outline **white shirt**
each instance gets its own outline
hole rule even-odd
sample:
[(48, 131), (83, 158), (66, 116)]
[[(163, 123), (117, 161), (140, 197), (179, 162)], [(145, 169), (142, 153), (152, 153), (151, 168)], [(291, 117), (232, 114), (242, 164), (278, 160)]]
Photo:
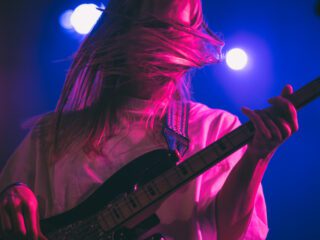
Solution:
[[(141, 121), (132, 121), (121, 120), (119, 133), (106, 141), (103, 146), (103, 156), (89, 155), (81, 151), (75, 151), (68, 154), (51, 166), (47, 160), (52, 152), (51, 145), (47, 143), (39, 130), (33, 129), (24, 140), (8, 161), (0, 176), (0, 189), (16, 181), (24, 182), (32, 189), (38, 198), (41, 217), (49, 217), (65, 211), (74, 207), (89, 196), (107, 179), (132, 160), (145, 153), (153, 150), (167, 148), (167, 145), (161, 133), (160, 125), (155, 129), (154, 134), (147, 130)], [(215, 216), (215, 201), (217, 194), (224, 183), (230, 171), (245, 152), (245, 146), (212, 168), (183, 187), (166, 199), (156, 212), (162, 223), (150, 231), (145, 236), (159, 232), (169, 236), (168, 239), (187, 240), (212, 240), (217, 239), (217, 232)], [(189, 130), (190, 146), (184, 158), (185, 159), (199, 151), (240, 125), (237, 117), (225, 111), (217, 109), (211, 109), (202, 104), (192, 102), (189, 117)], [(261, 185), (256, 196), (255, 205), (250, 224), (247, 230), (243, 235), (243, 239), (250, 240), (265, 239), (268, 231), (266, 208)], [(125, 110), (127, 115), (132, 115), (139, 119), (150, 102), (145, 100), (133, 99)]]

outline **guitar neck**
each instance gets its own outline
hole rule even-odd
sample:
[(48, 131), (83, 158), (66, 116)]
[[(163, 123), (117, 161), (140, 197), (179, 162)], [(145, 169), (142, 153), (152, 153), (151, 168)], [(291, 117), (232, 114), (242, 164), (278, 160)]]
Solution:
[(320, 78), (318, 78), (313, 81), (309, 83), (295, 92), (291, 95), (288, 98), (298, 110), (305, 106), (306, 105), (320, 96)]
[[(178, 166), (177, 168), (187, 169), (190, 173), (190, 180), (197, 176), (221, 161), (228, 156), (233, 153), (246, 144), (252, 139), (255, 131), (252, 121), (247, 122), (226, 135), (188, 159)], [(296, 108), (296, 109), (300, 109), (306, 105), (320, 96), (320, 78), (317, 78), (300, 89), (295, 92), (287, 98)]]

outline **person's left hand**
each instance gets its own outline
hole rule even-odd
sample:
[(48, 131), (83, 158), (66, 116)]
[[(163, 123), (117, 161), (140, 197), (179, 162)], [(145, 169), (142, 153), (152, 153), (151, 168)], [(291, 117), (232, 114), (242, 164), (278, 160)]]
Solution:
[(268, 101), (272, 106), (268, 108), (261, 110), (257, 110), (253, 111), (245, 107), (242, 108), (242, 112), (251, 120), (255, 128), (255, 131), (253, 139), (248, 145), (247, 153), (248, 152), (258, 159), (263, 159), (274, 152), (279, 146), (295, 132), (298, 130), (298, 124), (297, 111), (293, 104), (286, 98), (293, 93), (293, 89), (291, 85), (286, 85), (282, 91), (281, 95), (270, 99)]

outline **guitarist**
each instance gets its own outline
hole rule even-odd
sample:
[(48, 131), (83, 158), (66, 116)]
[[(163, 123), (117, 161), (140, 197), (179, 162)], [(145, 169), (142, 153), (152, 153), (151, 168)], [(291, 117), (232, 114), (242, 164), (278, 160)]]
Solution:
[[(190, 146), (182, 161), (240, 125), (237, 117), (223, 110), (213, 109), (189, 100), (189, 88), (190, 70), (220, 61), (223, 43), (207, 26), (203, 18), (201, 0), (110, 0), (104, 13), (94, 29), (85, 40), (76, 55), (66, 78), (65, 85), (55, 111), (36, 120), (31, 131), (6, 164), (0, 178), (0, 218), (2, 239), (46, 239), (40, 228), (39, 219), (49, 217), (73, 208), (88, 197), (108, 178), (133, 159), (149, 151), (167, 147), (161, 132), (163, 119), (169, 104), (174, 101), (190, 101), (190, 107), (188, 123), (189, 129)], [(190, 240), (203, 239), (265, 239), (268, 231), (265, 203), (261, 186), (261, 181), (272, 156), (278, 147), (298, 129), (296, 108), (285, 98), (294, 92), (289, 84), (283, 89), (282, 94), (269, 100), (272, 106), (269, 110), (254, 111), (243, 107), (243, 112), (254, 124), (256, 131), (252, 141), (217, 165), (170, 196), (157, 210), (161, 223), (144, 236), (147, 237), (160, 231), (166, 239)]]

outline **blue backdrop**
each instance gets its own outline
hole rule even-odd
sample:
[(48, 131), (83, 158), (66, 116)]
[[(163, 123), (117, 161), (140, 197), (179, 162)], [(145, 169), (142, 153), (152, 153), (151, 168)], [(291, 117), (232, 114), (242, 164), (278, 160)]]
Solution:
[[(226, 44), (225, 51), (234, 47), (241, 47), (249, 53), (249, 65), (246, 70), (238, 72), (231, 71), (224, 63), (204, 68), (196, 73), (193, 82), (194, 98), (214, 108), (223, 108), (239, 116), (242, 121), (246, 121), (240, 110), (241, 106), (247, 106), (254, 109), (267, 106), (267, 99), (280, 93), (282, 88), (286, 83), (290, 83), (297, 89), (320, 75), (320, 17), (315, 14), (315, 1), (308, 0), (257, 1), (253, 0), (235, 1), (237, 0), (221, 1), (204, 0), (204, 10), (208, 23), (214, 31), (222, 34)], [(79, 46), (80, 38), (62, 29), (59, 24), (58, 18), (65, 9), (72, 8), (85, 1), (42, 1), (37, 4), (24, 1), (17, 3), (13, 0), (7, 3), (1, 3), (0, 12), (1, 35), (0, 40), (0, 156), (2, 165), (27, 132), (18, 126), (28, 117), (48, 111), (53, 110), (61, 89), (66, 72), (70, 63), (69, 57)], [(320, 239), (320, 234), (318, 230), (320, 211), (320, 160), (319, 154), (320, 116), (320, 100), (317, 100), (300, 111), (300, 130), (279, 149), (269, 167), (263, 182), (267, 204), (270, 229), (268, 239)]]

